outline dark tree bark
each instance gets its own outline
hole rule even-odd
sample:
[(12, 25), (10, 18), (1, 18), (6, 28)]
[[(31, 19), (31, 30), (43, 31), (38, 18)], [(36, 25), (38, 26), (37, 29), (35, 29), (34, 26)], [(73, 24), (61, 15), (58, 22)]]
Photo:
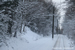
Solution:
[(17, 37), (17, 33), (16, 30), (13, 37)]
[(25, 32), (25, 25), (24, 23), (23, 32)]
[(12, 25), (12, 21), (9, 20), (8, 25), (8, 33), (12, 35), (12, 30), (11, 32)]

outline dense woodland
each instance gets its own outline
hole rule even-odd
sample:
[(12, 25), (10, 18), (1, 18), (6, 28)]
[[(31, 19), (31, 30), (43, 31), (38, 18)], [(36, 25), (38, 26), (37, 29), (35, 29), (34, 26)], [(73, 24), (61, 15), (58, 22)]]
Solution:
[[(52, 23), (53, 11), (53, 7), (54, 5), (50, 3), (47, 3), (42, 0), (7, 0), (9, 1), (5, 0), (7, 1), (1, 0), (0, 1), (0, 43), (5, 43), (5, 41), (7, 38), (8, 37), (17, 37), (17, 36), (19, 33), (22, 34), (22, 32), (25, 32), (25, 27), (27, 26), (34, 32), (35, 32), (40, 35), (43, 34), (41, 35), (45, 36), (49, 35), (52, 31), (51, 28), (52, 30)], [(65, 10), (67, 10), (65, 17), (65, 20), (63, 24), (64, 34), (66, 34), (74, 40), (75, 40), (75, 36), (74, 38), (75, 34), (75, 17), (74, 19), (75, 13), (75, 0), (70, 0), (68, 4), (69, 4), (69, 7)], [(57, 11), (58, 11), (54, 6), (55, 11), (55, 15)], [(57, 16), (55, 16), (55, 20), (57, 20)]]
[(17, 37), (17, 36), (19, 33), (22, 34), (22, 32), (25, 32), (25, 26), (28, 26), (32, 31), (36, 32), (36, 33), (41, 35), (41, 34), (45, 36), (49, 34), (50, 34), (52, 25), (52, 15), (53, 11), (52, 13), (53, 9), (52, 10), (53, 5), (50, 3), (46, 3), (42, 0), (41, 1), (39, 0), (22, 0), (24, 1), (18, 0), (12, 0), (8, 1), (0, 0), (0, 43), (3, 42), (5, 43), (5, 41), (7, 38), (8, 37)]
[(75, 0), (69, 0), (71, 1), (67, 4), (70, 6), (66, 9), (67, 11), (65, 16), (65, 20), (63, 25), (64, 29), (64, 34), (67, 34), (69, 38), (71, 38), (75, 43)]

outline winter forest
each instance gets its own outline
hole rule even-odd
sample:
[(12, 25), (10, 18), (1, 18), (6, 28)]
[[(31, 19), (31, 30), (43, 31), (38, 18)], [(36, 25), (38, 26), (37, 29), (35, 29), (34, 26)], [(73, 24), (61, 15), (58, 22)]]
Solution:
[[(64, 45), (65, 42), (65, 45), (66, 48), (63, 49), (74, 50), (75, 50), (75, 16), (74, 18), (75, 14), (75, 0), (0, 0), (0, 50), (57, 50), (55, 49), (58, 45), (60, 41), (60, 46), (59, 46), (62, 50), (62, 46)], [(54, 39), (52, 39), (52, 33), (54, 33), (53, 36), (54, 34)], [(66, 47), (67, 46), (71, 46), (70, 47)], [(60, 48), (56, 49), (58, 50)], [(62, 40), (63, 39), (65, 40)], [(70, 44), (67, 44), (68, 43)]]

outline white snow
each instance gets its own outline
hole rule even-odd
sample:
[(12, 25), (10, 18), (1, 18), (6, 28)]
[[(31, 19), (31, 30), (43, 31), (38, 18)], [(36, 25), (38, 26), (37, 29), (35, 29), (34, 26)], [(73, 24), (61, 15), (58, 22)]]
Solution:
[[(7, 44), (9, 45), (5, 46), (7, 45), (3, 45), (0, 49), (1, 50), (52, 50), (54, 45), (56, 41), (60, 35), (56, 35), (54, 36), (55, 38), (53, 40), (51, 36), (43, 37), (33, 32), (27, 27), (26, 28), (26, 33), (21, 35), (20, 37), (14, 38), (13, 37), (9, 40), (7, 40)], [(66, 41), (64, 42), (68, 43), (69, 42), (68, 38), (67, 40), (65, 36), (61, 36), (64, 38), (65, 38)], [(69, 46), (69, 45), (68, 44), (68, 46)]]
[(23, 36), (20, 37), (24, 38), (29, 42), (35, 41), (42, 37), (42, 36), (39, 35), (31, 31), (30, 28), (26, 27), (24, 28), (26, 28), (26, 32), (24, 36), (24, 33)]
[(31, 31), (30, 28), (26, 27), (25, 28), (26, 32), (23, 32), (22, 36), (21, 33), (19, 37), (18, 35), (17, 38), (12, 38), (14, 37), (9, 38), (9, 40), (7, 40), (7, 44), (2, 46), (0, 49), (1, 50), (21, 50), (22, 48), (23, 47), (27, 45), (28, 45), (28, 43), (35, 41), (42, 37), (42, 36), (39, 35)]

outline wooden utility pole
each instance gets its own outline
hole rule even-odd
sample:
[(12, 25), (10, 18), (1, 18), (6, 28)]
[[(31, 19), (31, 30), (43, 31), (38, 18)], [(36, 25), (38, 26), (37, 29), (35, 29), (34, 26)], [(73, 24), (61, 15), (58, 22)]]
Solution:
[(57, 20), (57, 35), (58, 33), (58, 18)]
[(54, 5), (53, 7), (53, 16), (52, 27), (52, 38), (54, 38)]

